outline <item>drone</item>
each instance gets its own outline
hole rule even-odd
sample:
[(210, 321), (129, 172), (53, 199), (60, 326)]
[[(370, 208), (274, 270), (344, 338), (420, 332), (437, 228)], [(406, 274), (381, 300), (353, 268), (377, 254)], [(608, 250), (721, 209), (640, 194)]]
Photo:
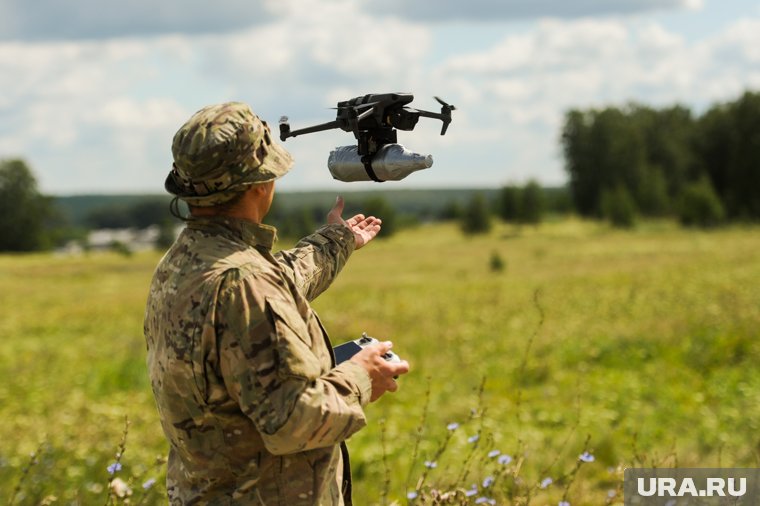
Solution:
[[(407, 151), (397, 143), (397, 130), (410, 131), (414, 129), (421, 116), (442, 121), (441, 135), (445, 135), (451, 120), (451, 112), (456, 108), (437, 97), (433, 97), (441, 104), (441, 113), (415, 109), (408, 106), (415, 97), (410, 93), (388, 93), (384, 94), (369, 94), (344, 101), (338, 102), (336, 120), (292, 131), (287, 116), (281, 117), (279, 122), (280, 138), (283, 142), (290, 137), (338, 128), (347, 132), (353, 132), (358, 145), (340, 147), (331, 153), (328, 165), (334, 178), (346, 181), (367, 180), (364, 176), (356, 175), (354, 169), (360, 161), (369, 179), (379, 182), (389, 179), (402, 179), (412, 171), (430, 167), (432, 163), (432, 156), (423, 157)], [(378, 167), (385, 175), (382, 180), (376, 172)]]
[(369, 94), (337, 103), (337, 118), (333, 121), (297, 130), (291, 130), (287, 117), (283, 116), (279, 123), (281, 141), (300, 135), (339, 128), (348, 132), (353, 132), (358, 142), (358, 151), (360, 155), (373, 155), (382, 145), (397, 142), (397, 130), (412, 131), (421, 116), (442, 120), (441, 136), (445, 134), (451, 121), (451, 112), (456, 108), (437, 97), (433, 97), (442, 105), (440, 113), (414, 109), (405, 106), (415, 98), (411, 93), (389, 93), (387, 94)]

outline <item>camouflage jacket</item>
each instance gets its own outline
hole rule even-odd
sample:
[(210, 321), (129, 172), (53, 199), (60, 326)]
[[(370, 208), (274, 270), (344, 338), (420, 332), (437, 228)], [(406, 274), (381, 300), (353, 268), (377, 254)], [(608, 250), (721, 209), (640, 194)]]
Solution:
[(154, 275), (147, 304), (144, 329), (148, 349), (147, 364), (162, 426), (170, 444), (167, 474), (167, 490), (171, 504), (277, 505), (350, 504), (350, 471), (343, 441), (366, 424), (363, 408), (369, 401), (372, 387), (366, 370), (350, 361), (336, 367), (328, 335), (309, 303), (329, 286), (355, 248), (353, 234), (344, 226), (328, 225), (300, 241), (293, 249), (271, 254), (276, 231), (271, 227), (228, 218), (192, 219), (159, 264)]

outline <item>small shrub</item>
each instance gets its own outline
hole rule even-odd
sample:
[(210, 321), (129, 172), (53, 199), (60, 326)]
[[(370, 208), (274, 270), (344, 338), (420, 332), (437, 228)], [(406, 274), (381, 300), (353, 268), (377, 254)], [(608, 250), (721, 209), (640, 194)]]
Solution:
[(481, 234), (488, 233), (491, 229), (492, 223), (488, 205), (483, 195), (479, 193), (473, 195), (466, 208), (463, 214), (461, 226), (464, 233), (469, 234)]
[(505, 221), (509, 222), (518, 220), (520, 216), (522, 191), (518, 186), (513, 185), (509, 185), (502, 188), (499, 200), (499, 216)]
[(546, 208), (545, 198), (543, 190), (536, 181), (531, 181), (526, 184), (522, 191), (520, 211), (520, 221), (529, 224), (537, 224), (541, 222)]
[(680, 221), (683, 225), (707, 228), (716, 226), (725, 220), (725, 210), (721, 202), (708, 179), (703, 178), (685, 187), (681, 195), (678, 206), (678, 212)]
[(609, 221), (614, 227), (621, 228), (633, 228), (635, 225), (637, 212), (635, 204), (629, 192), (622, 186), (617, 186), (614, 190), (604, 190), (601, 196), (601, 208), (602, 216)]
[(491, 272), (501, 272), (505, 269), (506, 265), (505, 261), (501, 257), (498, 252), (494, 251), (491, 256), (489, 264)]

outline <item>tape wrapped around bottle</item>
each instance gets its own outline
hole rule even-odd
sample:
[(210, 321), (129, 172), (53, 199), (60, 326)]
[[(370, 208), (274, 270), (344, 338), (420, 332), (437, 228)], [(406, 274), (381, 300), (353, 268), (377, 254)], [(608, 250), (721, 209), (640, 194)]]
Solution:
[[(431, 167), (433, 163), (432, 155), (423, 155), (406, 150), (402, 144), (386, 144), (380, 148), (371, 161), (371, 170), (379, 181), (397, 181), (403, 179), (413, 172)], [(346, 182), (365, 181), (373, 180), (362, 161), (362, 157), (358, 153), (357, 146), (340, 146), (331, 151), (328, 160), (328, 167), (334, 179)]]

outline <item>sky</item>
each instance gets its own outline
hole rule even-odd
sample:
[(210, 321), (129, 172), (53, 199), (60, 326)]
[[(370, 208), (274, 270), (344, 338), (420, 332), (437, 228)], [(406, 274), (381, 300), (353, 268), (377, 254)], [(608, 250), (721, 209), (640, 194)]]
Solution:
[(276, 130), (277, 119), (286, 114), (293, 129), (333, 120), (335, 103), (368, 93), (413, 92), (413, 107), (438, 112), (437, 95), (456, 107), (447, 135), (440, 136), (440, 122), (423, 118), (412, 132), (399, 132), (399, 142), (412, 151), (433, 155), (434, 165), (397, 183), (345, 183), (332, 180), (325, 163), (332, 148), (355, 143), (352, 134), (337, 130), (288, 139), (284, 144), (296, 160), (293, 170), (277, 183), (281, 191), (477, 187), (492, 188), (534, 180), (549, 186), (567, 182), (559, 139), (565, 113), (569, 110), (621, 106), (634, 102), (659, 107), (681, 104), (699, 114), (712, 105), (737, 99), (744, 91), (760, 91), (760, 0), (383, 0), (217, 0), (213, 3), (182, 0), (0, 0), (0, 159), (23, 158), (31, 166), (42, 192), (54, 195), (160, 193), (172, 162), (171, 143), (175, 131), (200, 107), (218, 102), (244, 101)]

